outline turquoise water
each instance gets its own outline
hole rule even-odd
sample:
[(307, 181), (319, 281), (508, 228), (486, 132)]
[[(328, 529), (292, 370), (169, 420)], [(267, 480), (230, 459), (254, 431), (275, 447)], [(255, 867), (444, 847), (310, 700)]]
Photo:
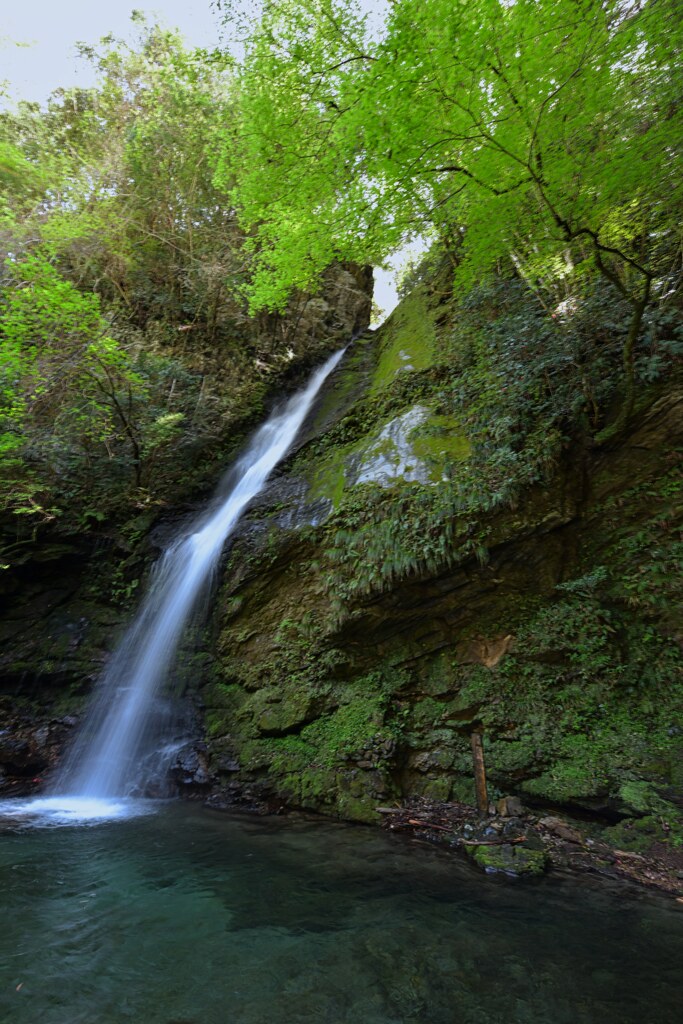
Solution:
[(3, 911), (0, 939), (0, 1021), (4, 1024), (262, 1024), (520, 1024), (666, 1024), (680, 1021), (683, 912), (678, 904), (596, 884), (549, 878), (533, 884), (503, 882), (481, 875), (445, 851), (416, 846), (371, 829), (300, 820), (233, 817), (186, 804), (168, 804), (155, 814), (83, 826), (37, 828), (13, 824), (0, 834), (0, 877)]

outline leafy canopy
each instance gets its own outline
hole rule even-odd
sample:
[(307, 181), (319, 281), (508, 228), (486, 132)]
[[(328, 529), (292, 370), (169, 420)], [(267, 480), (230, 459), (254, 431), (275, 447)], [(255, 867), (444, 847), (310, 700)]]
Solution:
[(653, 279), (663, 292), (671, 266), (673, 216), (683, 188), (675, 172), (675, 153), (681, 134), (681, 95), (673, 70), (683, 42), (683, 27), (670, 0), (560, 0), (551, 4), (534, 0), (404, 0), (390, 5), (380, 38), (373, 38), (356, 0), (290, 0), (269, 6), (248, 41), (239, 84), (241, 118), (224, 132), (219, 182), (237, 182), (232, 194), (252, 235), (257, 267), (251, 289), (252, 307), (281, 307), (292, 288), (308, 286), (331, 260), (340, 258), (379, 263), (411, 233), (465, 234), (464, 259), (457, 278), (463, 289), (511, 254), (531, 273), (549, 272), (589, 256), (633, 304), (648, 300)]

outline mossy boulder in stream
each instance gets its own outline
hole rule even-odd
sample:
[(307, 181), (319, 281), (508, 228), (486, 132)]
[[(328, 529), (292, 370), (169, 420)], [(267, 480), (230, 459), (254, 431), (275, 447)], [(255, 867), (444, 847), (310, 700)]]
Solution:
[(527, 845), (498, 844), (500, 845), (482, 845), (469, 848), (470, 855), (475, 863), (486, 872), (494, 874), (502, 873), (507, 875), (520, 876), (539, 876), (545, 872), (547, 856), (542, 849), (534, 849)]

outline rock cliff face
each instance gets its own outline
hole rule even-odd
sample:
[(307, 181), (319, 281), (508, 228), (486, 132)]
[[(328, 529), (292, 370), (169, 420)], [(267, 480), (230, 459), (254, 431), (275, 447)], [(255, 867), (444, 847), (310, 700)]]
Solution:
[(584, 433), (567, 431), (544, 470), (503, 500), (481, 500), (475, 515), (465, 502), (461, 483), (476, 465), (466, 422), (447, 408), (442, 396), (452, 380), (438, 358), (439, 331), (447, 324), (440, 299), (419, 288), (378, 334), (358, 340), (330, 384), (302, 446), (250, 516), (230, 554), (215, 605), (213, 658), (199, 696), (204, 705), (210, 768), (222, 799), (292, 805), (359, 820), (378, 820), (377, 806), (406, 796), (475, 802), (470, 742), (474, 730), (483, 732), (491, 798), (516, 791), (530, 804), (564, 806), (616, 822), (637, 820), (658, 839), (679, 828), (682, 775), (680, 553), (683, 392), (674, 377), (647, 391), (626, 435), (608, 450), (594, 447)]
[(56, 762), (68, 736), (78, 720), (78, 715), (124, 624), (125, 612), (111, 592), (124, 584), (125, 570), (120, 569), (126, 556), (119, 546), (95, 541), (86, 537), (36, 545), (35, 549), (27, 553), (25, 561), (4, 574), (0, 626), (0, 790), (12, 796), (37, 787)]
[[(372, 298), (374, 285), (372, 267), (349, 264), (335, 264), (325, 272), (316, 293), (296, 293), (283, 312), (264, 312), (252, 317), (245, 310), (236, 307), (222, 328), (221, 338), (217, 340), (197, 334), (192, 324), (180, 328), (176, 345), (170, 345), (167, 336), (157, 343), (165, 353), (175, 353), (189, 369), (205, 375), (208, 388), (219, 391), (226, 374), (231, 374), (236, 360), (242, 363), (246, 376), (255, 362), (258, 370), (269, 379), (274, 389), (278, 389), (278, 376), (289, 367), (309, 366), (320, 360), (335, 342), (344, 344), (367, 328), (371, 318)], [(148, 343), (155, 347), (153, 336)]]

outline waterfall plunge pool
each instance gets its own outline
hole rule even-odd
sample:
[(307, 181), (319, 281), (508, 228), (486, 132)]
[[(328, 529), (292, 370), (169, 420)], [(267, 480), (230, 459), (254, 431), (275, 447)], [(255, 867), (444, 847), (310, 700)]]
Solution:
[(510, 883), (486, 877), (442, 850), (414, 846), (370, 828), (300, 819), (233, 816), (173, 801), (127, 818), (56, 827), (49, 814), (3, 818), (0, 858), (4, 911), (0, 942), (0, 1021), (18, 1024), (431, 1024), (667, 1024), (680, 1021), (680, 970), (683, 959), (683, 914), (679, 905), (603, 883), (553, 877), (530, 883)]

